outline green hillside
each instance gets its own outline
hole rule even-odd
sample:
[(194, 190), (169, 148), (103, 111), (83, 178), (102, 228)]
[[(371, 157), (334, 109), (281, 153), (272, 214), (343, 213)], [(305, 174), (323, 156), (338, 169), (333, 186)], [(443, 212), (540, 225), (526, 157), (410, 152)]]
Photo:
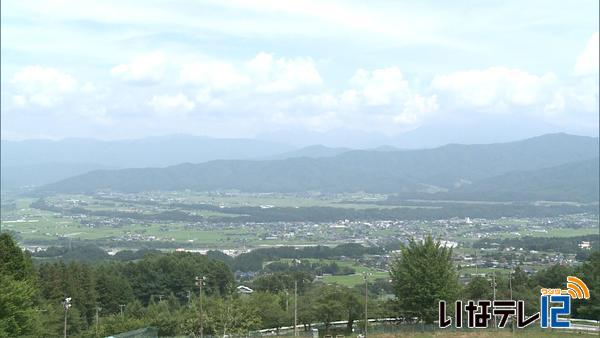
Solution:
[(535, 170), (598, 157), (598, 138), (559, 134), (551, 134), (517, 142), (483, 145), (449, 145), (432, 149), (382, 152), (376, 151), (349, 151), (334, 157), (318, 158), (296, 158), (260, 161), (246, 160), (223, 160), (197, 164), (184, 164), (163, 168), (153, 168), (95, 171), (67, 179), (44, 187), (41, 191), (52, 192), (89, 192), (101, 189), (129, 192), (190, 189), (198, 190), (234, 189), (251, 192), (294, 192), (315, 190), (329, 192), (347, 192), (360, 191), (386, 193), (411, 193), (431, 191), (446, 191), (459, 188), (463, 185), (516, 171)]

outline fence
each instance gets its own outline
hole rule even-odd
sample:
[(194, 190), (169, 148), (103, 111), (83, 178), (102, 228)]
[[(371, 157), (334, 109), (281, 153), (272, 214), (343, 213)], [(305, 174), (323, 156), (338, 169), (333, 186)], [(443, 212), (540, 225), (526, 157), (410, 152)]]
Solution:
[(105, 338), (158, 338), (158, 329), (153, 327), (148, 327), (136, 330), (118, 334), (107, 337)]
[[(369, 319), (368, 335), (381, 335), (402, 336), (423, 333), (433, 333), (438, 332), (440, 336), (444, 332), (450, 333), (463, 332), (473, 332), (473, 329), (452, 327), (441, 330), (436, 324), (429, 324), (401, 321), (396, 318), (386, 318), (382, 319)], [(351, 332), (347, 327), (347, 321), (331, 322), (326, 332), (324, 323), (312, 323), (307, 331), (303, 325), (298, 325), (298, 336), (305, 338), (327, 338), (356, 337), (364, 334), (364, 321), (355, 321)], [(293, 325), (277, 329), (273, 328), (250, 332), (245, 335), (226, 335), (225, 338), (248, 338), (271, 337), (294, 337)], [(570, 331), (574, 333), (600, 333), (600, 322), (593, 320), (575, 320)], [(158, 329), (151, 327), (141, 329), (107, 337), (108, 338), (158, 338)], [(542, 329), (536, 325), (532, 325), (524, 329), (516, 329), (519, 333), (535, 336), (543, 331), (568, 331), (564, 329)], [(506, 328), (502, 329), (493, 328), (483, 329), (477, 329), (477, 332), (512, 332), (508, 323)], [(223, 336), (204, 335), (204, 338), (223, 338)], [(199, 337), (191, 335), (192, 336), (182, 336), (179, 338), (190, 337)]]

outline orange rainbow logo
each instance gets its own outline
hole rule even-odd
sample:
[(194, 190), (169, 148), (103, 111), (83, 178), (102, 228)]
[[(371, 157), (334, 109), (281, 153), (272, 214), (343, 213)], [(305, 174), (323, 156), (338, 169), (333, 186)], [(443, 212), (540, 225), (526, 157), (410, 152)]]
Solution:
[(580, 279), (574, 276), (567, 276), (567, 290), (563, 290), (563, 292), (567, 293), (574, 299), (590, 299), (590, 294), (589, 289), (585, 283)]

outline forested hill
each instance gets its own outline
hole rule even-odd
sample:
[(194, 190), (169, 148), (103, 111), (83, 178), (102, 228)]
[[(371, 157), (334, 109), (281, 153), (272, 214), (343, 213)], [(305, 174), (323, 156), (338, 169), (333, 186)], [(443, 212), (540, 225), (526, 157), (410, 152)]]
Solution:
[(454, 193), (455, 198), (468, 199), (491, 199), (499, 201), (530, 200), (571, 201), (598, 201), (600, 192), (599, 177), (600, 168), (598, 156), (593, 159), (569, 163), (553, 167), (529, 171), (517, 171), (482, 180), (472, 185), (467, 186)]
[(596, 158), (568, 163), (556, 166), (532, 170), (514, 171), (484, 179), (452, 189), (435, 193), (411, 192), (397, 194), (389, 198), (386, 203), (393, 204), (403, 200), (414, 199), (459, 200), (514, 201), (558, 201), (591, 202), (600, 201), (600, 189), (599, 178), (600, 172), (599, 157)]
[(332, 192), (361, 191), (387, 193), (405, 193), (459, 189), (463, 186), (511, 172), (536, 170), (596, 158), (598, 154), (598, 138), (558, 134), (550, 134), (516, 142), (481, 145), (449, 145), (432, 149), (380, 152), (376, 151), (349, 151), (333, 157), (317, 158), (295, 158), (280, 160), (253, 161), (247, 160), (226, 160), (195, 164), (184, 164), (163, 168), (128, 169), (120, 170), (100, 170), (80, 175), (43, 187), (40, 191), (51, 192), (90, 192), (102, 189), (129, 192), (188, 189), (201, 190), (232, 189), (253, 192), (293, 192), (314, 190)]

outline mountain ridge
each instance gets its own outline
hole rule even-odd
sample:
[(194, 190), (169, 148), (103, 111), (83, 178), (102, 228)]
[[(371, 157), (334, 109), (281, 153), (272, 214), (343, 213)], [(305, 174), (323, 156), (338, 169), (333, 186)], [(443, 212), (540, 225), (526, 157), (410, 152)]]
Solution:
[(188, 163), (162, 168), (107, 170), (94, 171), (45, 186), (40, 191), (77, 192), (87, 192), (104, 189), (128, 192), (136, 192), (150, 190), (218, 190), (233, 189), (251, 192), (295, 192), (316, 190), (327, 192), (345, 192), (360, 191), (386, 193), (404, 193), (424, 191), (428, 187), (434, 187), (440, 190), (454, 189), (457, 182), (473, 182), (519, 170), (535, 170), (598, 157), (598, 138), (560, 134), (551, 134), (520, 141), (496, 144), (464, 145), (453, 144), (431, 149), (391, 151), (385, 152), (362, 150), (352, 150), (332, 157), (314, 158), (301, 157), (276, 160), (218, 160), (197, 164)]

